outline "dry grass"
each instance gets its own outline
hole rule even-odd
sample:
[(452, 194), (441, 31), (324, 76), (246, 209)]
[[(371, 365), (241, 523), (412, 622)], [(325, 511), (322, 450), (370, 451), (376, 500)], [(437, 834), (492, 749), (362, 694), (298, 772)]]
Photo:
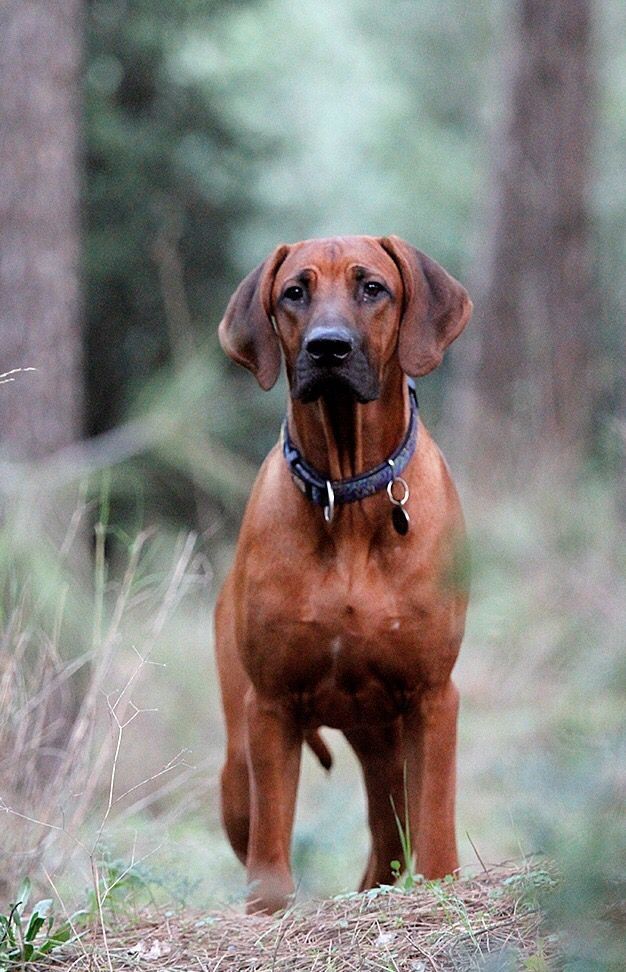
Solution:
[(507, 962), (506, 968), (548, 969), (555, 942), (547, 942), (541, 931), (541, 915), (536, 903), (537, 887), (550, 882), (545, 870), (524, 865), (494, 868), (477, 876), (423, 885), (409, 891), (388, 887), (361, 894), (350, 894), (291, 908), (279, 917), (246, 917), (236, 910), (211, 913), (152, 911), (108, 927), (106, 941), (98, 928), (85, 934), (81, 941), (57, 952), (43, 968), (61, 970), (140, 969), (185, 972), (192, 969), (246, 972), (301, 972), (359, 972), (387, 970), (391, 972), (419, 972), (481, 969), (486, 957), (498, 957)]
[[(127, 735), (139, 720), (156, 710), (136, 700), (151, 666), (164, 667), (150, 658), (183, 597), (201, 581), (195, 569), (195, 534), (181, 535), (173, 548), (168, 569), (146, 576), (151, 535), (145, 530), (128, 546), (126, 568), (116, 582), (107, 580), (104, 556), (105, 529), (96, 525), (95, 580), (90, 600), (85, 590), (72, 591), (72, 577), (57, 553), (45, 585), (36, 590), (28, 572), (25, 580), (16, 573), (15, 589), (19, 591), (0, 636), (0, 810), (4, 830), (0, 856), (0, 901), (10, 901), (22, 876), (32, 875), (38, 892), (57, 892), (52, 880), (63, 876), (71, 865), (90, 877), (99, 896), (98, 870), (106, 847), (110, 820), (119, 822), (161, 798), (175, 783), (190, 792), (198, 772), (186, 761), (186, 750), (142, 759), (143, 775), (130, 777), (122, 765)], [(74, 658), (63, 657), (62, 639), (72, 640), (77, 651)], [(138, 859), (133, 851), (128, 867), (134, 867)]]

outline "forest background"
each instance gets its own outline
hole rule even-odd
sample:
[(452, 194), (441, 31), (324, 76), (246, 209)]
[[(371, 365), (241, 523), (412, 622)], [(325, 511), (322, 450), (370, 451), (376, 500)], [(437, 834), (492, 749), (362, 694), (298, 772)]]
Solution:
[[(265, 0), (6, 0), (0, 11), (0, 447), (2, 657), (0, 661), (0, 802), (7, 830), (0, 853), (0, 893), (11, 901), (19, 875), (44, 885), (48, 874), (69, 901), (97, 869), (129, 871), (152, 888), (204, 906), (242, 899), (245, 878), (221, 834), (217, 794), (223, 735), (212, 657), (211, 607), (232, 554), (237, 527), (256, 467), (277, 437), (287, 391), (283, 381), (267, 395), (222, 356), (215, 329), (237, 282), (279, 242), (339, 233), (398, 234), (430, 254), (467, 285), (477, 305), (472, 323), (437, 372), (420, 382), (421, 413), (451, 464), (465, 506), (472, 544), (473, 597), (458, 675), (463, 702), (460, 727), (459, 840), (464, 865), (545, 851), (556, 859), (570, 881), (557, 904), (581, 963), (602, 926), (603, 953), (611, 960), (610, 906), (618, 883), (617, 850), (625, 838), (619, 808), (626, 604), (624, 528), (626, 236), (626, 50), (626, 12), (619, 0), (539, 0), (412, 2)], [(363, 799), (356, 765), (338, 736), (328, 733), (338, 764), (329, 780), (308, 760), (293, 847), (300, 896), (329, 894), (355, 885), (366, 849)]]

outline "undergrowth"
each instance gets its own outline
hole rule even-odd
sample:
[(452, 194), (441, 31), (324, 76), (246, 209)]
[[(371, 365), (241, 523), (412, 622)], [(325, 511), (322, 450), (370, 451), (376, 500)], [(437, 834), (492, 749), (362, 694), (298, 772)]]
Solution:
[[(45, 508), (26, 496), (28, 509), (6, 510), (0, 533), (0, 811), (4, 828), (0, 859), (2, 961), (22, 962), (46, 955), (67, 933), (69, 919), (103, 943), (119, 922), (144, 921), (145, 909), (241, 905), (246, 880), (219, 831), (217, 788), (222, 741), (218, 698), (210, 661), (210, 614), (215, 566), (205, 539), (146, 527), (131, 537), (110, 523), (109, 489), (116, 486), (106, 475), (95, 490), (79, 489), (79, 506), (62, 536), (52, 539), (46, 531)], [(623, 669), (617, 660), (624, 617), (624, 544), (607, 489), (595, 480), (557, 492), (503, 497), (483, 511), (466, 502), (474, 534), (474, 592), (459, 672), (462, 700), (460, 755), (461, 831), (471, 832), (464, 854), (485, 872), (505, 854), (539, 850), (556, 859), (564, 875), (561, 886), (548, 888), (547, 927), (569, 941), (565, 968), (583, 972), (620, 969), (618, 906), (624, 879), (616, 866), (622, 844), (617, 773), (623, 739), (618, 730)], [(300, 899), (354, 886), (365, 850), (364, 823), (358, 820), (359, 781), (346, 753), (333, 738), (338, 769), (327, 783), (305, 759), (300, 818), (293, 844)], [(461, 930), (466, 920), (447, 885), (426, 886), (414, 871), (411, 848), (396, 811), (403, 859), (389, 863), (403, 893), (428, 891), (446, 925)], [(504, 885), (522, 905), (540, 906), (542, 888), (513, 873)], [(97, 522), (89, 567), (73, 554), (92, 520)], [(40, 904), (30, 905), (16, 886), (28, 874)], [(595, 529), (602, 518), (613, 526), (599, 537)]]

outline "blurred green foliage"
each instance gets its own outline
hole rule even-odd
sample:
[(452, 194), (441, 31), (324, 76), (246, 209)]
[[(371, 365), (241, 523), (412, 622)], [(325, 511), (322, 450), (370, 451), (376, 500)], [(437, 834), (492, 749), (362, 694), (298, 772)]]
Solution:
[[(215, 21), (241, 5), (227, 2), (190, 3), (182, 0), (157, 5), (151, 0), (94, 0), (89, 4), (86, 106), (87, 140), (87, 358), (92, 431), (109, 427), (122, 416), (138, 384), (171, 361), (179, 339), (190, 342), (220, 313), (236, 275), (233, 265), (233, 229), (256, 208), (250, 191), (255, 169), (268, 155), (271, 142), (243, 129), (232, 115), (222, 89), (185, 75), (179, 65), (186, 37), (211, 33)], [(193, 334), (177, 335), (184, 322), (168, 318), (160, 265), (172, 260), (191, 312)]]
[[(308, 4), (302, 0), (178, 0), (164, 5), (148, 0), (90, 0), (86, 78), (88, 391), (90, 431), (102, 431), (124, 417), (148, 381), (157, 393), (178, 376), (172, 400), (192, 383), (198, 395), (191, 420), (220, 442), (258, 463), (277, 436), (285, 385), (262, 396), (251, 377), (224, 360), (214, 333), (234, 285), (279, 242), (335, 233), (398, 233), (423, 248), (472, 285), (474, 243), (490, 200), (490, 136), (502, 113), (502, 77), (509, 48), (510, 3), (402, 0), (387, 6), (364, 0)], [(626, 306), (626, 205), (622, 188), (622, 164), (626, 133), (626, 57), (619, 41), (626, 27), (626, 13), (618, 0), (597, 7), (598, 118), (593, 192), (597, 278), (601, 300), (594, 328), (602, 352), (599, 377), (599, 441), (612, 448), (605, 420), (619, 396), (618, 355)], [(423, 383), (432, 424), (437, 425), (449, 370), (445, 365)], [(183, 367), (193, 357), (191, 379)], [(175, 489), (185, 493), (185, 474)], [(464, 354), (462, 340), (451, 355)]]
[[(285, 388), (265, 398), (246, 375), (234, 375), (215, 342), (215, 327), (237, 280), (281, 241), (334, 233), (397, 233), (417, 242), (459, 274), (463, 271), (482, 166), (482, 110), (485, 82), (483, 67), (493, 29), (486, 1), (466, 8), (456, 0), (447, 5), (403, 3), (391, 9), (359, 0), (340, 5), (286, 0), (155, 4), (149, 0), (92, 0), (89, 6), (87, 90), (87, 290), (90, 429), (97, 432), (119, 421), (148, 377), (158, 374), (159, 387), (174, 367), (178, 351), (197, 354), (202, 364), (200, 382), (216, 384), (225, 373), (244, 397), (216, 434), (258, 460), (275, 436)], [(175, 318), (164, 294), (163, 260), (170, 258), (186, 306)]]

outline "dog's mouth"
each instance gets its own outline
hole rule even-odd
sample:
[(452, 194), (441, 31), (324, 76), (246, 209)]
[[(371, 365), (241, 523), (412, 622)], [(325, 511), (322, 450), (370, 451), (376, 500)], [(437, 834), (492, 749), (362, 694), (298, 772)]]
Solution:
[(337, 391), (348, 392), (361, 404), (373, 401), (379, 397), (379, 381), (363, 351), (358, 350), (352, 353), (347, 361), (339, 361), (331, 366), (313, 362), (308, 354), (301, 352), (296, 360), (290, 392), (293, 399), (306, 403), (311, 403), (322, 397), (332, 397)]

